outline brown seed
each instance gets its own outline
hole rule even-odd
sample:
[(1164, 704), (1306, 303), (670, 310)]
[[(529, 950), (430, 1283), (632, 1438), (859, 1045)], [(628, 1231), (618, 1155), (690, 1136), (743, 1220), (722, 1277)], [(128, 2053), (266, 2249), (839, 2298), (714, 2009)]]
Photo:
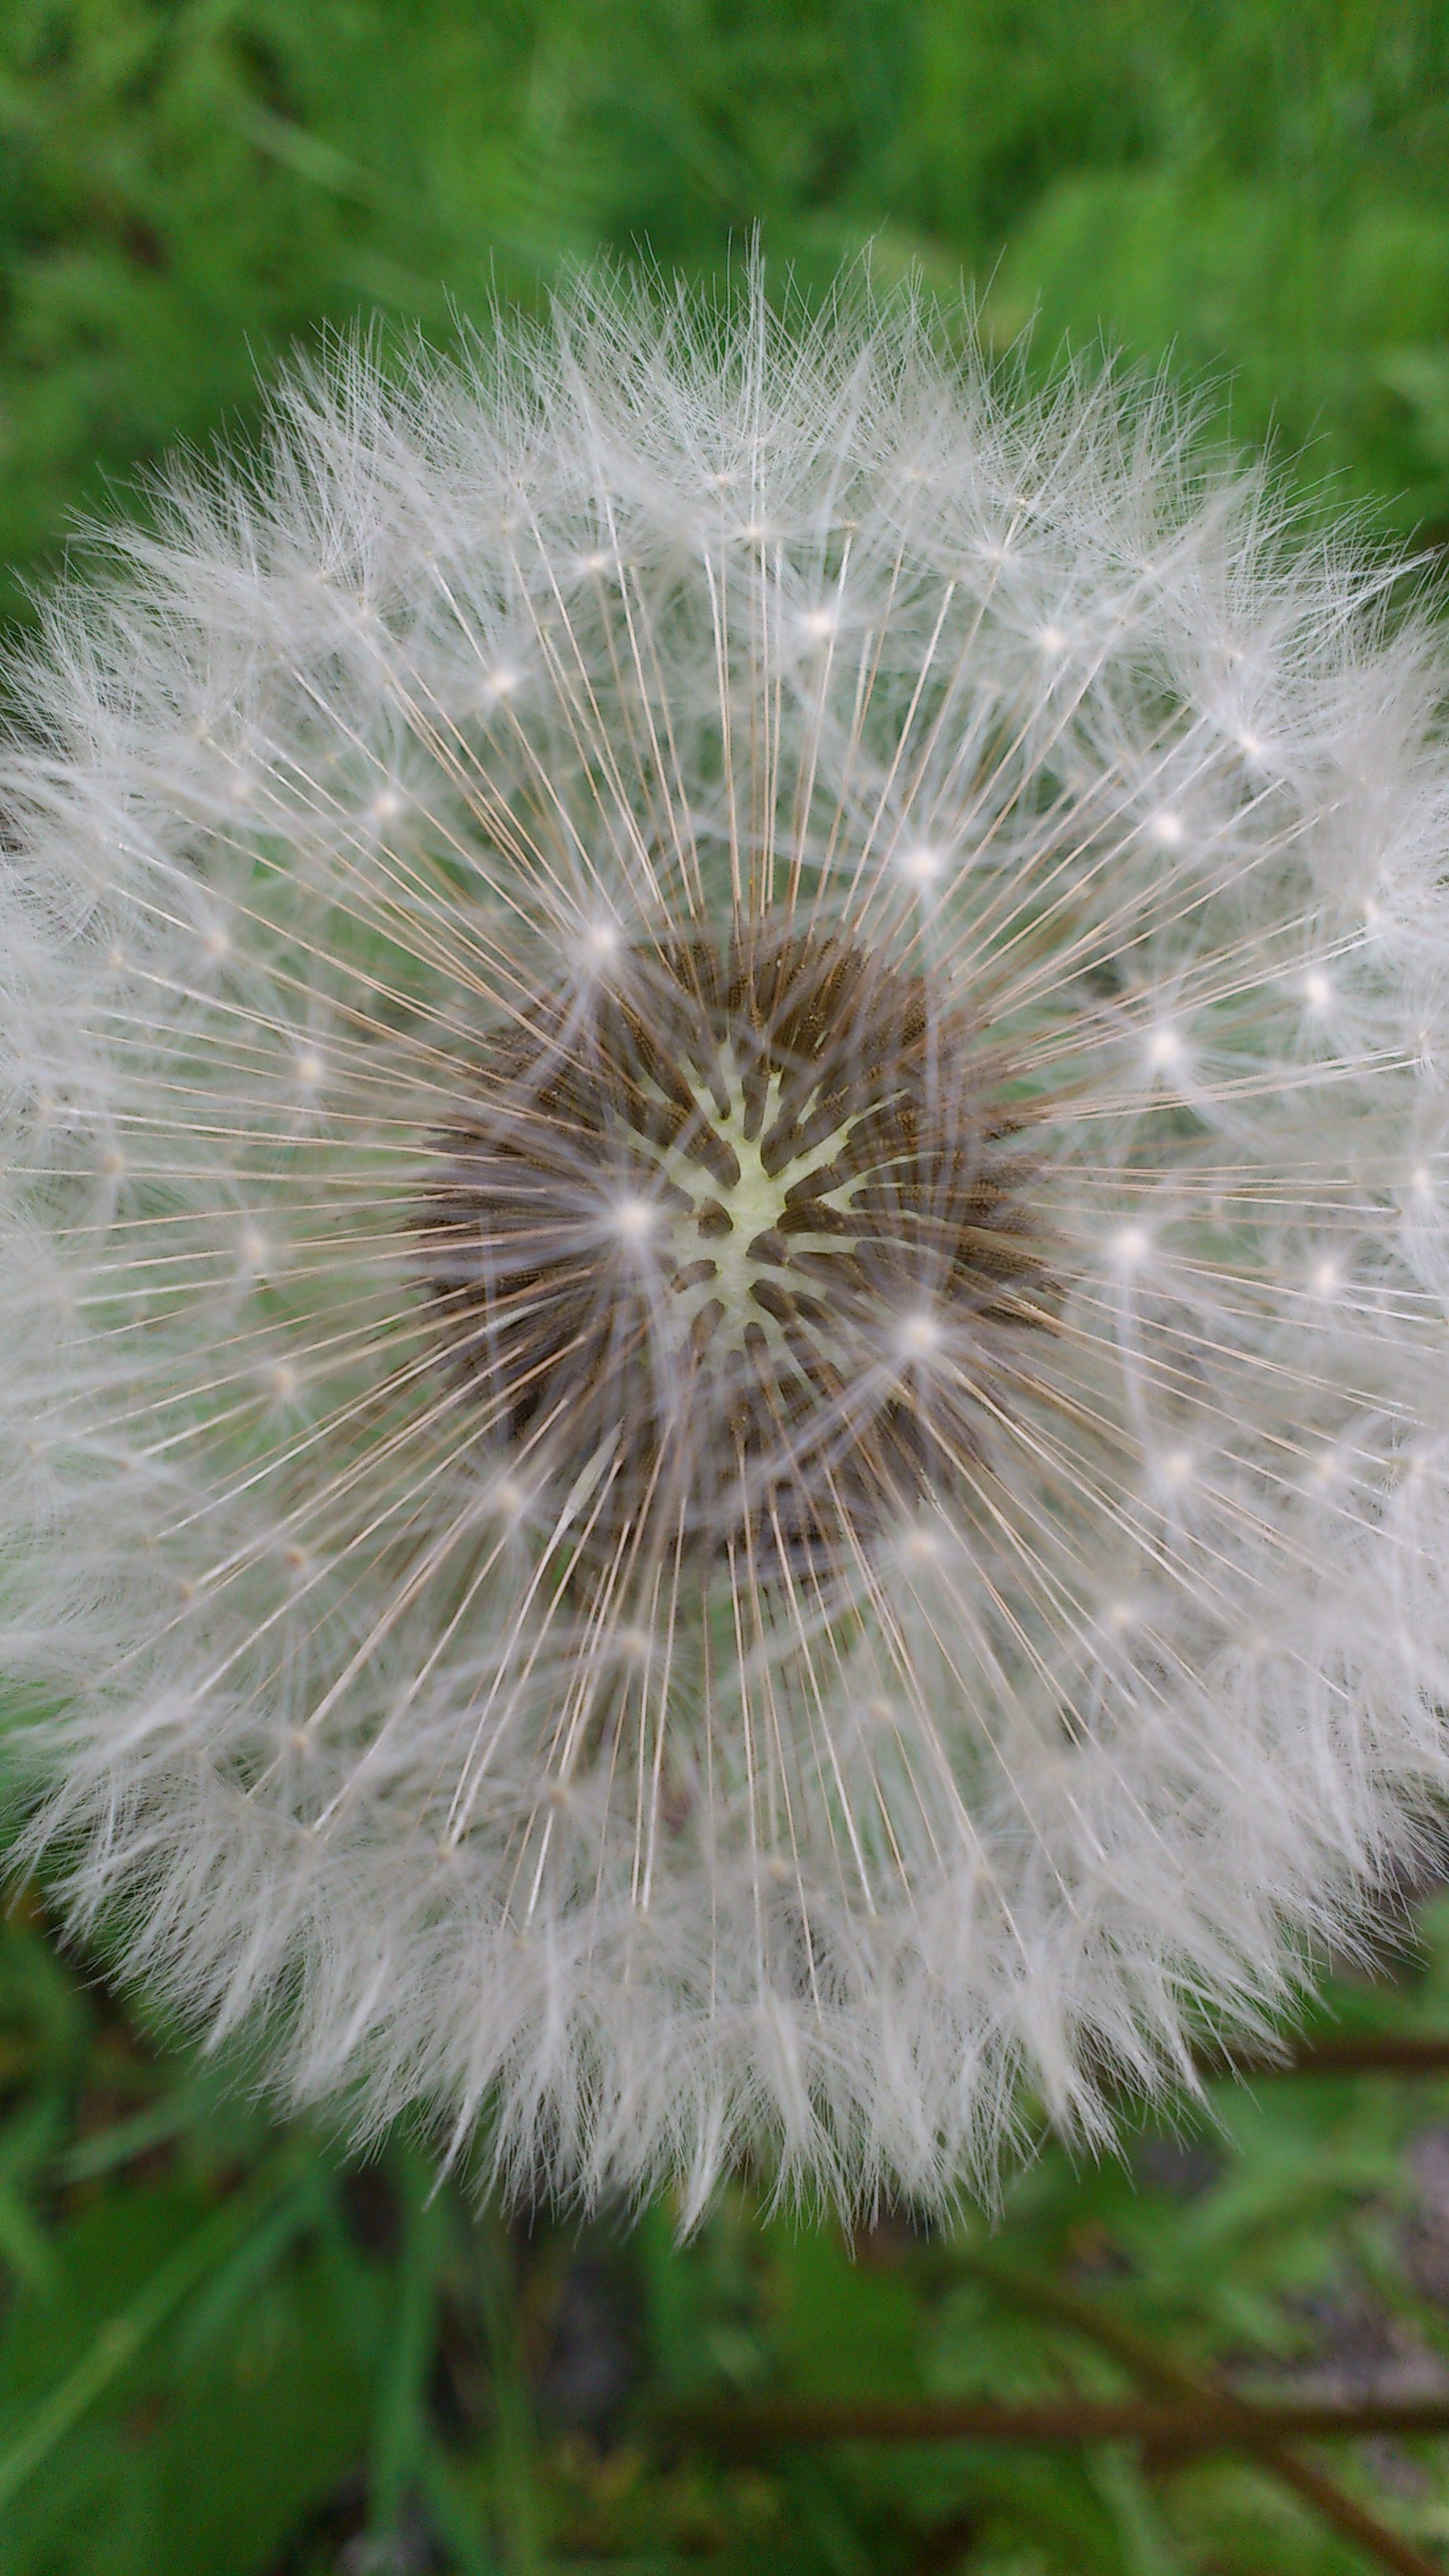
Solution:
[(708, 1559), (742, 1546), (762, 1581), (821, 1570), (951, 1477), (981, 1469), (986, 1411), (978, 1395), (1003, 1336), (1040, 1322), (1046, 1265), (1027, 1210), (1026, 1109), (1011, 1104), (1008, 1071), (988, 1060), (976, 1021), (934, 995), (926, 974), (877, 960), (847, 938), (754, 923), (622, 957), (608, 986), (544, 998), (527, 1026), (479, 1050), (474, 1096), (439, 1138), (440, 1176), (415, 1216), (418, 1240), (443, 1346), (475, 1403), (480, 1447), (523, 1450), (564, 1493), (597, 1461), (593, 1499), (568, 1534), (582, 1561), (648, 1567), (679, 1551)]

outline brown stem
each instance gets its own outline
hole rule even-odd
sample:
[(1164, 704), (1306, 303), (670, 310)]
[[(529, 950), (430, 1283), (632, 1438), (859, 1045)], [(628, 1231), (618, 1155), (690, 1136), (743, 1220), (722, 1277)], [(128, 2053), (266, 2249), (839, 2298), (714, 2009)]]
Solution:
[(962, 2248), (957, 2259), (1007, 2296), (1067, 2323), (1118, 2359), (1133, 2375), (1189, 2406), (1215, 2405), (1224, 2409), (1234, 2423), (1231, 2442), (1249, 2448), (1261, 2466), (1312, 2506), (1321, 2518), (1402, 2576), (1443, 2576), (1443, 2569), (1361, 2505), (1324, 2473), (1302, 2460), (1279, 2438), (1253, 2439), (1256, 2421), (1252, 2403), (1189, 2369), (1135, 2329), (1106, 2314), (1090, 2300), (1043, 2276), (1027, 2274), (978, 2249)]
[(1253, 2402), (1207, 2390), (1197, 2403), (1076, 2397), (1010, 2404), (987, 2400), (892, 2402), (864, 2400), (789, 2401), (723, 2407), (685, 2406), (664, 2409), (653, 2419), (667, 2430), (696, 2435), (730, 2451), (753, 2451), (800, 2443), (871, 2441), (894, 2443), (978, 2441), (1032, 2446), (1131, 2440), (1157, 2450), (1179, 2452), (1230, 2447), (1258, 2452), (1279, 2442), (1449, 2433), (1449, 2399), (1354, 2404)]
[(1276, 2449), (1264, 2459), (1280, 2482), (1296, 2491), (1322, 2519), (1401, 2576), (1444, 2576), (1442, 2562), (1432, 2559), (1361, 2506), (1355, 2498), (1311, 2464), (1289, 2451)]
[(1208, 2079), (1230, 2076), (1290, 2075), (1298, 2073), (1374, 2071), (1430, 2075), (1449, 2072), (1449, 2036), (1417, 2033), (1362, 2033), (1319, 2036), (1287, 2045), (1281, 2054), (1252, 2051), (1228, 2051), (1218, 2055), (1199, 2055), (1199, 2072)]

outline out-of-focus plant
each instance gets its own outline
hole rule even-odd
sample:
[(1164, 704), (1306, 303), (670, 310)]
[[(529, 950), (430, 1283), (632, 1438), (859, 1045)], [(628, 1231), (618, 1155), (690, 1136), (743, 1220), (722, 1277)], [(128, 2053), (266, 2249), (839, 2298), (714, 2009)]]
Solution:
[(668, 265), (714, 271), (757, 224), (774, 267), (814, 290), (866, 242), (884, 279), (917, 261), (934, 285), (976, 280), (998, 336), (1035, 321), (1038, 349), (1107, 332), (1132, 352), (1234, 377), (1240, 433), (1312, 440), (1309, 470), (1340, 473), (1408, 528), (1449, 516), (1449, 33), (1434, 1), (1173, 4), (983, 0), (812, 0), (786, 13), (761, 0), (528, 0), (480, 11), (446, 0), (170, 0), (14, 0), (0, 24), (0, 553), (19, 563), (56, 544), (76, 498), (96, 499), (97, 481), (248, 406), (256, 379), (301, 331), (363, 311), (444, 334), (453, 308), (532, 291), (565, 258), (644, 248)]
[[(1212, 2120), (1139, 2135), (1124, 2159), (1083, 2170), (1050, 2148), (1012, 2190), (1003, 2217), (923, 2230), (900, 2213), (854, 2239), (761, 2216), (747, 2189), (726, 2198), (682, 2249), (666, 2202), (623, 2229), (606, 2214), (585, 2229), (540, 2217), (502, 2229), (401, 2134), (360, 2169), (306, 2128), (277, 2132), (193, 2061), (152, 2056), (102, 1989), (83, 1989), (58, 1961), (40, 1915), (23, 1907), (0, 1936), (0, 2569), (8, 2576), (360, 2576), (370, 2570), (614, 2570), (618, 2576), (952, 2570), (973, 2576), (1261, 2576), (1347, 2576), (1380, 2565), (1427, 2572), (1449, 2530), (1449, 2075), (1305, 2070), (1212, 2084)], [(1390, 1983), (1326, 1990), (1323, 2026), (1340, 2055), (1443, 2033), (1449, 2001), (1449, 1921), (1440, 1903)], [(1224, 2393), (1369, 2429), (1356, 2443), (1226, 2436), (1212, 2410)], [(944, 2437), (964, 2410), (984, 2407), (1000, 2425)]]

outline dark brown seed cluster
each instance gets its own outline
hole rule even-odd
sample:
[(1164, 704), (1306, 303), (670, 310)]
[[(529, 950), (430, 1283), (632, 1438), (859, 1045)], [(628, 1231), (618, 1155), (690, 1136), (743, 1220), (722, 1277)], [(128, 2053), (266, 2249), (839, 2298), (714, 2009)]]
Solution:
[(558, 991), (479, 1057), (471, 1102), (439, 1140), (438, 1179), (416, 1219), (429, 1288), (450, 1355), (476, 1402), (479, 1433), (575, 1501), (571, 1540), (589, 1561), (655, 1566), (675, 1555), (729, 1552), (761, 1578), (818, 1570), (858, 1551), (884, 1523), (980, 1461), (983, 1423), (1002, 1406), (1002, 1339), (1045, 1319), (1046, 1272), (1023, 1207), (1030, 1180), (1022, 1111), (1005, 1105), (1002, 1076), (966, 1013), (937, 1003), (925, 974), (879, 961), (841, 935), (743, 925), (718, 943), (699, 936), (626, 954), (606, 981)]

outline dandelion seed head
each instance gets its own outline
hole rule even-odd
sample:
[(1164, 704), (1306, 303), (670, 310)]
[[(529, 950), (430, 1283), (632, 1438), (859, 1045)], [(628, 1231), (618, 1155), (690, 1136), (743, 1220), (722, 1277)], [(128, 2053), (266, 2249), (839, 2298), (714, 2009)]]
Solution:
[(364, 2136), (416, 2101), (509, 2188), (587, 2198), (675, 2179), (692, 2214), (741, 2157), (847, 2206), (989, 2182), (1029, 2094), (1081, 2136), (1110, 2134), (1104, 2069), (1175, 2075), (1202, 2009), (1219, 2033), (1273, 2009), (1445, 1793), (1449, 1221), (1443, 1208), (1446, 774), (1436, 643), (1381, 616), (1382, 566), (1293, 540), (1262, 479), (1202, 458), (1164, 393), (1070, 377), (1038, 400), (901, 309), (837, 306), (787, 332), (753, 286), (727, 321), (616, 280), (387, 383), (358, 349), (292, 379), (248, 468), (174, 472), (153, 525), (64, 592), (17, 682), (3, 769), (0, 1625), (29, 1830), (78, 1926), (115, 1921), (125, 1966), (217, 2040), (250, 2029), (284, 2099), (344, 2098)]

